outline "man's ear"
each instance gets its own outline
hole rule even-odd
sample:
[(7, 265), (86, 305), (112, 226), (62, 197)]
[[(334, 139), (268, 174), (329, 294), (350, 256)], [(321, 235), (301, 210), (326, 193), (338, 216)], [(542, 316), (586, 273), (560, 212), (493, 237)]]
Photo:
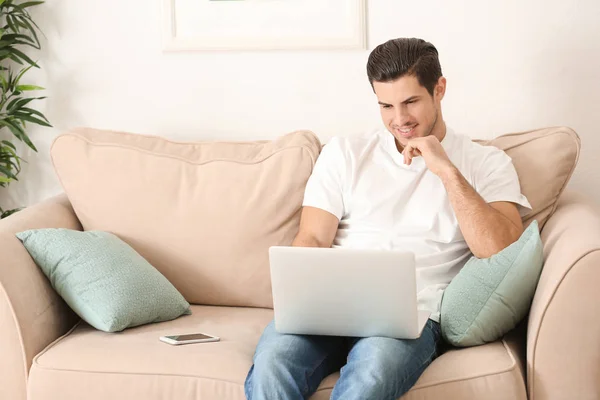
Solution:
[(441, 101), (445, 95), (446, 87), (447, 82), (445, 76), (444, 78), (443, 76), (439, 78), (437, 83), (434, 89), (434, 94), (436, 98), (437, 99)]

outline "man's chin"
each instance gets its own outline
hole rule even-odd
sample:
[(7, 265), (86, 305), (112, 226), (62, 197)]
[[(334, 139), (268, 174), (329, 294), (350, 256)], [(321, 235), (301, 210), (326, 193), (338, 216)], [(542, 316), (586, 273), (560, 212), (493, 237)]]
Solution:
[(400, 152), (403, 151), (403, 150), (407, 143), (409, 141), (403, 138), (399, 138), (395, 135), (397, 134), (392, 134), (394, 138), (394, 140), (396, 147)]

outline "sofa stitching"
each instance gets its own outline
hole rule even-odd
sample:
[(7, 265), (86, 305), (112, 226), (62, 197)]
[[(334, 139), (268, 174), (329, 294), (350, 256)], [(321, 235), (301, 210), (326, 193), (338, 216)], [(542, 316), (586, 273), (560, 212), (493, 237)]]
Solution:
[(517, 364), (512, 352), (504, 339), (502, 339), (502, 343), (511, 360), (511, 364), (503, 370), (487, 373), (477, 374), (460, 378), (454, 378), (442, 380), (439, 381), (421, 385), (416, 385), (412, 388), (415, 390), (422, 389), (448, 383), (465, 381), (489, 376), (498, 375), (513, 371), (516, 368)]
[[(252, 141), (220, 141), (214, 140), (192, 141), (183, 141), (175, 140), (162, 136), (158, 135), (138, 133), (132, 132), (116, 131), (104, 129), (89, 128), (87, 127), (82, 126), (74, 128), (65, 134), (71, 134), (80, 137), (82, 131), (92, 129), (96, 131), (120, 135), (123, 136), (131, 136), (133, 135), (153, 139), (160, 139), (166, 142), (178, 145), (184, 145), (193, 144), (200, 145), (208, 143), (242, 144), (246, 145), (250, 145), (258, 143), (261, 144), (271, 142), (269, 139)], [(315, 136), (314, 132), (307, 130), (298, 130), (286, 134), (289, 135), (296, 133), (309, 133)]]
[[(575, 132), (570, 128), (562, 126), (556, 126), (550, 127), (537, 129), (526, 131), (513, 133), (503, 134), (492, 139), (484, 140), (480, 144), (486, 146), (490, 146), (498, 147), (491, 143), (491, 142), (499, 138), (520, 136), (532, 133), (533, 132), (544, 132), (544, 134), (530, 139), (515, 146), (507, 147), (507, 149), (511, 149), (517, 146), (532, 142), (533, 141), (545, 137), (558, 134), (566, 134), (572, 138), (577, 142), (580, 143), (580, 139), (576, 132)], [(546, 132), (552, 130), (557, 130), (554, 132), (550, 133)]]
[(292, 149), (297, 149), (299, 148), (310, 153), (311, 159), (314, 164), (315, 158), (311, 151), (304, 145), (295, 145), (276, 149), (271, 153), (261, 159), (250, 162), (246, 162), (223, 158), (217, 158), (202, 162), (197, 162), (181, 157), (168, 154), (163, 154), (129, 145), (108, 143), (98, 143), (77, 135), (75, 134), (67, 133), (59, 136), (52, 143), (50, 150), (51, 154), (56, 143), (62, 138), (70, 137), (81, 140), (93, 146), (104, 147), (120, 148), (137, 151), (143, 153), (153, 155), (158, 157), (174, 159), (194, 165), (204, 165), (219, 161), (228, 162), (246, 165), (255, 165), (267, 160), (281, 152)]
[(77, 373), (88, 374), (113, 375), (143, 376), (168, 377), (172, 377), (193, 378), (214, 381), (239, 385), (243, 387), (243, 383), (231, 381), (224, 379), (193, 375), (181, 374), (153, 373), (131, 372), (100, 371), (87, 371), (67, 369), (52, 368), (40, 367), (42, 369), (49, 370), (47, 371)]
[[(183, 377), (203, 379), (207, 379), (222, 382), (243, 385), (232, 381), (216, 378), (211, 378), (204, 376), (177, 374), (153, 373), (102, 371), (87, 371), (59, 368), (47, 367), (42, 365), (38, 362), (38, 358), (64, 338), (72, 333), (81, 322), (80, 320), (74, 328), (51, 344), (38, 355), (34, 360), (36, 366), (44, 370), (65, 372), (80, 373), (103, 374), (128, 375), (153, 376), (164, 376)], [(460, 382), (490, 376), (498, 375), (513, 371), (516, 368), (517, 364), (512, 352), (503, 338), (502, 342), (511, 361), (511, 365), (502, 370), (488, 373), (474, 375), (458, 378), (447, 379), (427, 384), (414, 386), (412, 390), (417, 390), (440, 385), (445, 383)], [(317, 390), (318, 391), (332, 388), (322, 388)]]
[(80, 325), (82, 320), (80, 319), (72, 328), (63, 335), (59, 337), (51, 343), (44, 349), (41, 352), (36, 355), (32, 361), (32, 364), (35, 364), (43, 368), (38, 362), (38, 358), (42, 356), (49, 350), (54, 347), (57, 343), (61, 341), (68, 336)]

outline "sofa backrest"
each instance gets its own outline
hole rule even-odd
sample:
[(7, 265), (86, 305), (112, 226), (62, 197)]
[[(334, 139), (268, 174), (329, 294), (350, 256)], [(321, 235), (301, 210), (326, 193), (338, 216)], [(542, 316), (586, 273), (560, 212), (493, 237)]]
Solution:
[(76, 129), (59, 136), (52, 145), (51, 154), (57, 175), (84, 229), (110, 231), (128, 243), (171, 281), (190, 303), (235, 306), (272, 307), (267, 248), (272, 245), (290, 244), (298, 230), (301, 207), (305, 186), (321, 148), (319, 140), (313, 133), (305, 131), (291, 133), (273, 141), (180, 143), (157, 137), (91, 129)]
[[(309, 131), (294, 132), (273, 141), (180, 143), (158, 137), (85, 128), (79, 128), (61, 135), (53, 143), (51, 154), (58, 177), (84, 229), (110, 231), (126, 241), (171, 281), (190, 303), (235, 306), (272, 307), (268, 252), (269, 245), (290, 245), (298, 229), (304, 189), (322, 146), (318, 138)], [(555, 209), (557, 200), (567, 183), (577, 162), (580, 145), (579, 139), (573, 130), (558, 127), (505, 135), (480, 143), (499, 147), (512, 156), (523, 190), (535, 210), (523, 222), (528, 223), (536, 218), (541, 227)]]
[(545, 223), (555, 210), (559, 196), (563, 192), (573, 173), (578, 161), (581, 143), (579, 137), (572, 129), (565, 127), (552, 127), (523, 132), (506, 134), (487, 141), (476, 141), (484, 145), (493, 145), (505, 151), (512, 159), (519, 178), (522, 192), (527, 198), (532, 206), (532, 212), (524, 218), (524, 224), (527, 225), (535, 219), (541, 230)]

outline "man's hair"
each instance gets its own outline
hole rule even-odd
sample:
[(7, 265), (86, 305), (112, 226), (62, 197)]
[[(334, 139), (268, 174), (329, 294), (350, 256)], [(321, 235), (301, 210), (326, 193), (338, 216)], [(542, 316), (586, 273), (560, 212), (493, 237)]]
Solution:
[(416, 76), (420, 85), (426, 88), (429, 93), (433, 96), (434, 88), (442, 74), (438, 56), (438, 52), (434, 45), (422, 39), (414, 38), (399, 38), (390, 40), (376, 47), (369, 56), (367, 66), (367, 73), (369, 81), (372, 86), (374, 81), (381, 82), (388, 82), (393, 81), (405, 75), (411, 75)]

